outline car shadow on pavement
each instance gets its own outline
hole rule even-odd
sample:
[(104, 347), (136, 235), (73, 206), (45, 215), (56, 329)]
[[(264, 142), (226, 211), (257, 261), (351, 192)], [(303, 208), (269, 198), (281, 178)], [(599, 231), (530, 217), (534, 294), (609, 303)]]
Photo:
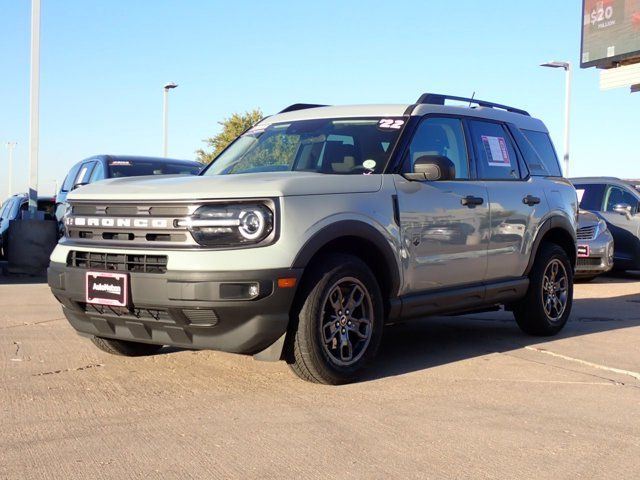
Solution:
[(47, 281), (46, 276), (38, 276), (16, 275), (8, 275), (8, 262), (6, 261), (0, 260), (0, 285), (17, 284), (31, 284), (46, 283)]
[[(368, 381), (405, 374), (467, 359), (494, 353), (503, 353), (546, 342), (631, 327), (640, 326), (640, 293), (607, 298), (586, 298), (574, 300), (571, 317), (564, 329), (557, 336), (547, 337), (534, 337), (521, 332), (511, 313), (502, 311), (446, 317), (433, 317), (395, 325), (388, 326), (385, 330), (379, 352), (362, 381)], [(617, 307), (612, 309), (603, 309), (602, 301), (614, 301)], [(618, 314), (624, 309), (624, 315)]]

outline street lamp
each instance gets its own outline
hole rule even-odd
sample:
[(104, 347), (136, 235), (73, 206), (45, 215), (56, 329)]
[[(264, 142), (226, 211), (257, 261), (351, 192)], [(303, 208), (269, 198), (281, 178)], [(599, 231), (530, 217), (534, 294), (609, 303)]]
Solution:
[(168, 154), (168, 91), (175, 88), (179, 86), (173, 82), (170, 82), (164, 85), (163, 94), (163, 157), (167, 158)]
[(564, 156), (565, 176), (569, 177), (569, 142), (570, 120), (570, 113), (571, 81), (571, 62), (552, 61), (542, 64), (540, 66), (554, 68), (561, 68), (565, 70), (565, 118), (564, 141)]
[(13, 156), (13, 150), (17, 144), (16, 142), (6, 142), (6, 146), (8, 150), (8, 196), (12, 196), (12, 178), (13, 172), (12, 174)]

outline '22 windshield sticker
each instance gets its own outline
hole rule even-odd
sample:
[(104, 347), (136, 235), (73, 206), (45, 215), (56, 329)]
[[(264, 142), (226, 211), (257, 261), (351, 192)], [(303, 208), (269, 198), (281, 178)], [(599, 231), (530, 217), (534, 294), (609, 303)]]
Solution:
[(399, 129), (404, 125), (405, 121), (400, 119), (381, 119), (378, 124), (378, 127), (384, 129)]

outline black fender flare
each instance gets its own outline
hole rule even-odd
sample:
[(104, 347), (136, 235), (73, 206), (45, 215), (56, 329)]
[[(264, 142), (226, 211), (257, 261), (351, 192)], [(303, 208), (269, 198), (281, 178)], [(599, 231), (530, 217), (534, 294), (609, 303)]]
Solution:
[[(560, 229), (565, 231), (573, 239), (574, 247), (574, 255), (577, 243), (576, 236), (576, 232), (573, 226), (568, 219), (562, 216), (554, 216), (544, 221), (538, 231), (532, 247), (531, 254), (524, 275), (528, 275), (533, 267), (534, 262), (540, 245), (544, 236), (552, 229)], [(575, 258), (573, 260), (575, 263)]]
[(305, 268), (316, 253), (331, 241), (344, 237), (355, 237), (374, 245), (377, 250), (381, 253), (387, 270), (390, 274), (389, 282), (391, 298), (397, 296), (400, 286), (400, 276), (399, 267), (391, 245), (382, 233), (374, 227), (362, 221), (354, 220), (343, 220), (331, 224), (323, 228), (316, 233), (305, 243), (296, 256), (292, 264), (292, 268)]

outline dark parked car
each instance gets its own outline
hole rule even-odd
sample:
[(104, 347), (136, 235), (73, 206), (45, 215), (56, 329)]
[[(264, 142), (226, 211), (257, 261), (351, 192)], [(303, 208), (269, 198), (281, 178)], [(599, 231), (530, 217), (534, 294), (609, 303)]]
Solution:
[(605, 221), (614, 239), (614, 269), (621, 270), (640, 270), (640, 191), (636, 189), (637, 181), (627, 181), (611, 177), (586, 177), (572, 179), (574, 185), (578, 194), (581, 209), (597, 212)]
[(112, 178), (141, 176), (190, 174), (197, 175), (203, 166), (200, 162), (183, 160), (152, 157), (104, 155), (97, 155), (85, 159), (75, 164), (68, 173), (58, 193), (55, 214), (60, 224), (66, 208), (66, 197), (69, 192), (81, 186), (105, 179)]
[[(2, 204), (0, 208), (0, 258), (8, 258), (8, 243), (7, 234), (10, 221), (20, 218), (21, 212), (28, 209), (28, 194), (17, 194), (6, 199)], [(44, 212), (44, 218), (50, 220), (54, 218), (55, 201), (55, 197), (38, 197), (38, 210)]]

